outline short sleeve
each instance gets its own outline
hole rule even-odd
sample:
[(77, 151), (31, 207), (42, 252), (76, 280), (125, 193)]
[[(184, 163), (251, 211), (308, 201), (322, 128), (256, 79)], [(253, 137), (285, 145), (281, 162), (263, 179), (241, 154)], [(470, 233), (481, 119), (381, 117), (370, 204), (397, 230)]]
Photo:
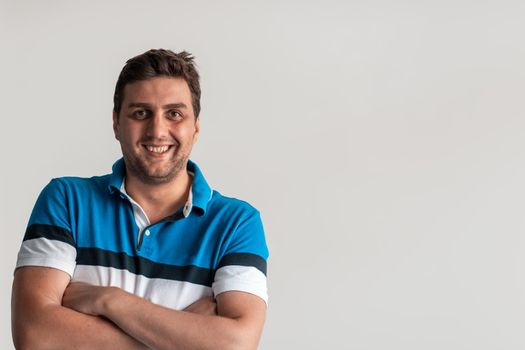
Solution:
[(34, 206), (23, 240), (17, 259), (16, 268), (27, 266), (38, 266), (55, 268), (63, 271), (72, 276), (76, 265), (76, 250), (69, 219), (69, 214), (67, 196), (64, 186), (59, 179), (53, 179), (41, 192)]
[(228, 291), (241, 291), (253, 294), (268, 302), (267, 283), (267, 261), (269, 254), (260, 213), (254, 209), (241, 222), (237, 227), (230, 240), (224, 254), (217, 267), (212, 288), (215, 295)]

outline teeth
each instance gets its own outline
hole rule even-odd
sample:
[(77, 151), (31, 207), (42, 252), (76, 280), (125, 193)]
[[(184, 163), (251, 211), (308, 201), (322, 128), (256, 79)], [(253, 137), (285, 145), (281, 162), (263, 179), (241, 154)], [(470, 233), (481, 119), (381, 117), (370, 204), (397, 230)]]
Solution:
[(148, 151), (156, 153), (163, 153), (167, 151), (169, 147), (169, 146), (154, 147), (152, 146), (146, 146), (148, 150)]

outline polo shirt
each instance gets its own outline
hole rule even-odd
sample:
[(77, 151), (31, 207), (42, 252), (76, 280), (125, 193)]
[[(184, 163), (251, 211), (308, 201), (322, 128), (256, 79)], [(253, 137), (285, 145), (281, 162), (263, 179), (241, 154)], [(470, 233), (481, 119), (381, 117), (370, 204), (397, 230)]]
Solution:
[(53, 179), (41, 192), (33, 209), (18, 256), (16, 268), (24, 266), (44, 266), (61, 270), (69, 274), (73, 280), (103, 286), (114, 286), (158, 304), (179, 310), (206, 296), (214, 296), (227, 291), (241, 291), (257, 295), (267, 303), (266, 271), (268, 252), (259, 211), (246, 202), (221, 195), (218, 191), (211, 189), (197, 165), (189, 159), (187, 169), (193, 177), (191, 189), (184, 207), (155, 224), (151, 224), (141, 207), (126, 193), (124, 185), (125, 167), (123, 158), (114, 163), (112, 174), (88, 178), (66, 177)]

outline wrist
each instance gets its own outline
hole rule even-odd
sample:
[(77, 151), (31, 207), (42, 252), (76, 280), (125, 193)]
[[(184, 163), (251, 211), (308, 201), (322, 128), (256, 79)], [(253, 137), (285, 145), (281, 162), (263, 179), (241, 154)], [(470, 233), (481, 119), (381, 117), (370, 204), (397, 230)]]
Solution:
[(96, 304), (98, 314), (104, 316), (108, 317), (113, 307), (114, 309), (114, 302), (118, 302), (119, 298), (118, 294), (124, 291), (116, 287), (100, 287), (100, 292)]

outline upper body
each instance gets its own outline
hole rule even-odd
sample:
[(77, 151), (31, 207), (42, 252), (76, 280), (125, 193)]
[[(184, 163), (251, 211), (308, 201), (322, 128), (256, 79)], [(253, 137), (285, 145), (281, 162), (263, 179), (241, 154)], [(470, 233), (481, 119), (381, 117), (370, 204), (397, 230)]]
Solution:
[(188, 158), (199, 135), (200, 87), (191, 56), (185, 53), (176, 54), (165, 50), (151, 50), (128, 61), (117, 82), (114, 101), (113, 124), (116, 139), (120, 142), (123, 158), (115, 163), (112, 174), (88, 179), (74, 178), (56, 178), (43, 190), (33, 210), (20, 252), (13, 286), (12, 311), (13, 337), (17, 348), (165, 348), (169, 349), (256, 348), (261, 333), (266, 307), (266, 261), (268, 254), (259, 212), (245, 202), (224, 196), (210, 188), (199, 168)]
[(268, 254), (259, 212), (246, 202), (224, 196), (210, 188), (197, 165), (189, 160), (188, 169), (193, 178), (190, 194), (184, 206), (156, 223), (151, 223), (141, 206), (126, 193), (124, 185), (125, 166), (122, 159), (115, 163), (112, 175), (88, 178), (61, 178), (52, 180), (39, 196), (28, 225), (17, 263), (17, 268), (24, 266), (45, 266), (61, 270), (70, 275), (73, 281), (90, 283), (94, 285), (118, 287), (160, 305), (181, 310), (203, 297), (214, 296), (229, 290), (244, 291), (258, 296), (266, 301), (266, 261)]

